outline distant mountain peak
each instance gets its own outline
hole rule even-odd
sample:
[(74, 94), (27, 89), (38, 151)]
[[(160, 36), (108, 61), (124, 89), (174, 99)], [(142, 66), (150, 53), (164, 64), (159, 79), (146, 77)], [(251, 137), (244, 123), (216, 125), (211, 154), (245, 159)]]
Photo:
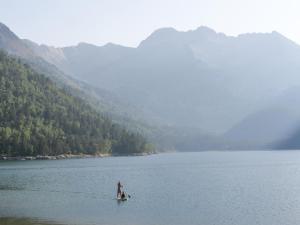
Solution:
[(28, 56), (33, 57), (33, 53), (29, 47), (24, 44), (23, 40), (20, 39), (16, 34), (11, 31), (9, 27), (2, 23), (0, 23), (0, 49), (2, 49), (6, 51), (10, 54), (11, 54), (23, 57)]
[(160, 28), (156, 30), (151, 34), (154, 35), (161, 35), (172, 34), (180, 32), (175, 29), (176, 28), (170, 27), (163, 27), (165, 28)]
[(218, 35), (225, 36), (227, 36), (226, 35), (222, 33), (218, 33), (214, 30), (206, 26), (201, 26), (197, 28), (197, 29), (185, 31), (179, 31), (171, 27), (162, 28), (154, 31), (150, 36), (143, 41), (141, 42), (140, 46), (154, 45), (158, 44), (174, 42), (175, 43), (180, 43), (182, 44), (191, 40), (195, 40), (205, 38), (205, 39), (214, 38)]
[(0, 22), (0, 29), (8, 29), (9, 31), (9, 28), (4, 24)]
[(266, 43), (271, 44), (273, 44), (272, 43), (276, 45), (279, 43), (284, 44), (289, 47), (292, 48), (296, 49), (300, 49), (300, 46), (295, 42), (288, 38), (282, 34), (276, 31), (271, 31), (273, 32), (261, 32), (247, 33), (241, 34), (237, 36), (238, 39), (247, 40), (265, 40)]
[(150, 34), (150, 36), (140, 43), (139, 47), (142, 47), (150, 45), (154, 45), (170, 41), (178, 38), (181, 33), (175, 29), (171, 27), (167, 27), (165, 28), (161, 28), (156, 30)]
[(153, 32), (152, 33), (146, 40), (149, 39), (147, 40), (156, 39), (166, 39), (171, 38), (179, 34), (180, 32), (175, 29), (171, 27), (165, 27), (167, 28), (162, 28), (158, 29)]
[(7, 41), (9, 39), (18, 39), (17, 35), (16, 35), (4, 24), (0, 22), (0, 40), (3, 41)]
[(273, 32), (252, 32), (240, 34), (236, 37), (249, 37), (253, 36), (251, 37), (256, 36), (278, 36), (286, 38), (282, 35), (282, 34), (276, 31), (271, 31)]
[(195, 30), (192, 31), (196, 32), (200, 32), (210, 34), (216, 34), (218, 33), (214, 30), (206, 26), (201, 26), (199, 27)]
[(273, 31), (269, 34), (280, 39), (291, 41), (291, 40), (287, 38), (287, 37), (280, 33), (276, 31)]
[(119, 47), (123, 47), (123, 46), (110, 42), (107, 43), (101, 47), (108, 48), (112, 48)]
[(79, 42), (77, 45), (77, 47), (90, 46), (97, 46), (86, 42)]
[(271, 33), (275, 35), (279, 35), (282, 36), (282, 34), (274, 30), (271, 32)]
[(79, 43), (75, 46), (64, 47), (63, 49), (71, 48), (88, 49), (98, 49), (100, 48), (109, 50), (110, 49), (126, 48), (130, 48), (129, 47), (125, 47), (121, 45), (115, 44), (111, 42), (106, 43), (106, 44), (101, 46), (92, 44), (91, 43), (81, 42)]

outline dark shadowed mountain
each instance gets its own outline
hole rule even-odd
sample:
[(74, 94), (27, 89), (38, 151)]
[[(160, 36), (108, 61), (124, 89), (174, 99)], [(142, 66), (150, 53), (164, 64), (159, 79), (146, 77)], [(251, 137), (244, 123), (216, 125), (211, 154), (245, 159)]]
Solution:
[(273, 148), (276, 149), (288, 149), (299, 150), (300, 148), (300, 129), (297, 130), (287, 138), (286, 138), (283, 140), (279, 141), (274, 144), (273, 143)]
[(273, 143), (279, 140), (282, 140), (292, 134), (292, 133), (300, 123), (300, 115), (290, 110), (279, 107), (280, 108), (270, 108), (252, 114), (247, 117), (231, 129), (225, 134), (225, 138), (229, 140), (234, 144), (235, 148), (262, 149), (260, 148), (270, 149), (275, 144)]

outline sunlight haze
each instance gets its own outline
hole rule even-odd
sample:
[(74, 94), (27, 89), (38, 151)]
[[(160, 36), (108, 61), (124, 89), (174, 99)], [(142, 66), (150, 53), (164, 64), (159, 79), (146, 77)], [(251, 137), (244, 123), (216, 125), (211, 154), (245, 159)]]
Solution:
[(210, 27), (218, 32), (222, 32), (228, 35), (235, 35), (252, 32), (269, 32), (276, 30), (295, 42), (300, 43), (300, 30), (298, 29), (300, 2), (296, 0), (254, 0), (250, 1), (240, 0), (213, 0), (209, 1), (199, 0), (166, 0), (162, 1), (156, 0), (130, 0), (126, 1), (116, 0), (45, 0), (41, 1), (37, 0), (18, 1), (14, 0), (7, 1), (1, 0), (0, 21), (6, 24), (22, 38), (30, 39), (36, 42), (56, 46), (64, 46), (75, 45), (80, 42), (86, 42), (101, 45), (111, 42), (127, 46), (135, 47), (144, 39), (155, 30), (162, 27), (173, 27), (178, 30), (183, 31), (194, 29), (202, 25)]

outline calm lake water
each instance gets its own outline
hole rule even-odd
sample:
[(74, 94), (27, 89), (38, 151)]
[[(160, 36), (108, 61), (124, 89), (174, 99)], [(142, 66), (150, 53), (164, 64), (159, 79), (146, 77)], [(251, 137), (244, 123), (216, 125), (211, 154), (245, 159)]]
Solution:
[[(271, 225), (289, 225), (300, 224), (300, 151), (249, 151), (247, 152), (213, 152), (161, 154), (142, 157), (121, 157), (90, 159), (81, 159), (54, 161), (32, 161), (0, 162), (0, 217), (27, 218), (38, 221), (53, 221), (62, 224), (134, 225), (251, 225), (256, 224)], [(119, 179), (123, 182), (126, 190), (132, 197), (126, 202), (117, 202), (115, 198), (116, 192), (116, 184)]]

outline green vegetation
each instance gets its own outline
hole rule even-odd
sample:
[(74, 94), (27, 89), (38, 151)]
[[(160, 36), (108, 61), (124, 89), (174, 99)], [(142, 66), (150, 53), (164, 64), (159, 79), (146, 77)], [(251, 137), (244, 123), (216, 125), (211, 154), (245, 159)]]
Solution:
[(60, 88), (47, 77), (36, 72), (27, 65), (18, 60), (8, 56), (4, 53), (0, 51), (0, 154), (5, 154), (14, 156), (18, 155), (22, 156), (29, 155), (56, 155), (70, 152), (74, 154), (82, 153), (91, 154), (101, 153), (120, 154), (126, 154), (139, 153), (151, 151), (151, 148), (143, 136), (131, 133), (122, 127), (114, 123), (109, 119), (100, 114), (82, 99), (73, 96), (66, 89)]

